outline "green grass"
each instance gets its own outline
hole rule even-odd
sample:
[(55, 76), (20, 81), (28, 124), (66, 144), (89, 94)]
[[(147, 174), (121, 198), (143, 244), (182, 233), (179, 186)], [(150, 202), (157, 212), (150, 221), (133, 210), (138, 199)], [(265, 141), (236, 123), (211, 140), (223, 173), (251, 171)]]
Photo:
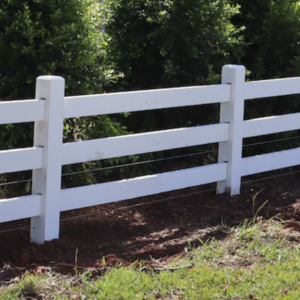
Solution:
[(224, 231), (228, 234), (227, 238), (219, 241), (214, 239), (202, 243), (202, 246), (196, 249), (191, 249), (184, 255), (169, 263), (165, 268), (178, 268), (174, 272), (166, 271), (157, 272), (145, 268), (140, 269), (133, 266), (129, 268), (117, 267), (110, 269), (103, 275), (95, 275), (96, 270), (88, 270), (74, 277), (57, 274), (50, 272), (39, 276), (26, 274), (22, 279), (9, 286), (0, 287), (0, 299), (25, 299), (29, 296), (41, 299), (170, 299), (300, 299), (300, 251), (299, 247), (300, 235), (298, 231), (283, 228), (282, 222), (268, 221), (260, 221), (255, 224), (247, 222), (233, 229), (223, 226), (218, 226), (217, 231)]

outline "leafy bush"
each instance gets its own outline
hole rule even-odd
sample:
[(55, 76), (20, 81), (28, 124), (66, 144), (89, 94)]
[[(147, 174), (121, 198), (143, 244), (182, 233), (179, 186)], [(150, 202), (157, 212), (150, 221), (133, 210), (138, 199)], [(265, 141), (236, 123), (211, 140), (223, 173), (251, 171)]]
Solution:
[[(222, 65), (228, 63), (239, 63), (239, 58), (242, 48), (242, 39), (239, 35), (241, 30), (231, 24), (230, 19), (233, 15), (238, 13), (238, 6), (232, 6), (226, 1), (189, 0), (185, 1), (111, 0), (107, 0), (102, 7), (102, 13), (105, 18), (105, 31), (108, 36), (108, 54), (107, 59), (115, 64), (120, 72), (124, 73), (124, 78), (110, 88), (114, 90), (134, 90), (195, 85), (219, 82)], [(208, 115), (215, 115), (212, 108), (204, 108), (198, 109), (194, 107), (185, 109), (175, 109), (169, 112), (165, 110), (140, 113), (138, 117), (130, 116), (127, 121), (130, 130), (139, 131), (162, 128), (166, 126), (172, 127), (189, 126), (207, 122)]]
[[(243, 33), (245, 42), (247, 45), (244, 50), (244, 54), (241, 58), (241, 63), (246, 66), (249, 71), (249, 80), (255, 80), (270, 79), (300, 75), (300, 70), (298, 61), (300, 61), (300, 50), (299, 46), (300, 36), (300, 7), (298, 1), (290, 0), (265, 1), (256, 0), (252, 1), (240, 0), (232, 0), (232, 2), (241, 4), (240, 14), (233, 17), (232, 22), (237, 26), (244, 26), (245, 29)], [(283, 101), (279, 98), (277, 101), (271, 100), (248, 102), (246, 113), (246, 118), (265, 115), (269, 115), (287, 113), (294, 110), (297, 104), (299, 111), (299, 103), (291, 101)]]
[(101, 49), (101, 36), (97, 29), (96, 7), (91, 0), (82, 1), (78, 0), (67, 1), (59, 0), (46, 1), (42, 0), (33, 0), (27, 3), (20, 0), (4, 0), (0, 6), (0, 47), (1, 59), (0, 63), (1, 77), (1, 99), (22, 99), (34, 96), (34, 86), (36, 77), (40, 75), (60, 75), (66, 79), (66, 93), (70, 95), (102, 92), (102, 87), (108, 80), (105, 68), (102, 64)]
[[(246, 1), (248, 0), (232, 0), (233, 4), (241, 4), (240, 14), (233, 16), (232, 21), (235, 26), (241, 26), (245, 27), (243, 34), (246, 46), (240, 62), (249, 70), (248, 77), (251, 80), (260, 80), (296, 76), (300, 76), (300, 50), (299, 46), (300, 36), (300, 10), (299, 1), (289, 0), (278, 0), (274, 1), (262, 0)], [(245, 119), (260, 117), (264, 116), (277, 115), (300, 111), (300, 96), (277, 97), (255, 100), (249, 100), (245, 102)], [(276, 151), (296, 146), (300, 143), (295, 139), (279, 143), (265, 144), (255, 147), (251, 147), (244, 150), (245, 155), (254, 155), (259, 153)], [(294, 136), (298, 134), (292, 131), (287, 133), (275, 134), (269, 137), (260, 137), (248, 139), (247, 143), (256, 143), (264, 141), (266, 139), (275, 140)]]
[[(97, 16), (97, 5), (91, 0), (73, 0), (69, 1), (59, 0), (33, 0), (29, 2), (18, 0), (3, 0), (0, 4), (0, 99), (4, 100), (34, 98), (35, 84), (36, 77), (43, 75), (58, 75), (64, 77), (66, 81), (66, 95), (76, 95), (102, 92), (105, 85), (116, 77), (108, 66), (104, 65), (103, 58), (105, 54), (102, 47), (103, 39), (98, 29), (100, 20)], [(27, 146), (32, 146), (32, 124), (6, 125), (5, 129), (1, 129), (0, 144), (2, 149)]]
[[(32, 99), (35, 95), (35, 79), (41, 75), (56, 75), (64, 77), (66, 81), (66, 95), (75, 95), (95, 93), (101, 93), (107, 84), (117, 79), (118, 75), (113, 72), (113, 67), (106, 65), (104, 58), (106, 54), (103, 45), (105, 41), (103, 36), (99, 30), (100, 26), (99, 10), (97, 1), (89, 0), (34, 0), (26, 2), (19, 0), (2, 0), (0, 6), (0, 100), (23, 99)], [(125, 134), (125, 128), (107, 116), (96, 116), (86, 118), (65, 120), (65, 141), (73, 141), (75, 131), (83, 139)], [(21, 147), (32, 146), (33, 132), (33, 124), (29, 123), (1, 125), (0, 134), (0, 150)], [(4, 176), (1, 180), (5, 182), (11, 179), (24, 178), (22, 174), (17, 174)], [(65, 168), (72, 171), (81, 170), (87, 166), (66, 166)]]
[(144, 89), (204, 84), (213, 73), (219, 74), (223, 64), (229, 62), (229, 55), (231, 63), (238, 62), (241, 39), (238, 35), (239, 30), (230, 23), (230, 18), (238, 12), (238, 6), (234, 7), (230, 6), (227, 1), (218, 1), (196, 0), (180, 1), (112, 0), (107, 0), (107, 7), (105, 11), (106, 18), (105, 30), (110, 37), (109, 43), (110, 57), (125, 75), (124, 80), (120, 81), (118, 88), (135, 90)]
[(244, 54), (241, 59), (241, 63), (246, 66), (250, 73), (250, 80), (272, 79), (278, 77), (284, 77), (292, 75), (291, 69), (293, 69), (294, 61), (300, 54), (299, 44), (300, 38), (299, 25), (300, 27), (300, 10), (299, 1), (291, 0), (275, 0), (277, 1), (261, 0), (248, 1), (246, 0), (232, 0), (233, 4), (241, 4), (240, 14), (233, 17), (232, 22), (237, 26), (245, 26), (243, 33), (244, 39), (247, 46), (244, 50)]

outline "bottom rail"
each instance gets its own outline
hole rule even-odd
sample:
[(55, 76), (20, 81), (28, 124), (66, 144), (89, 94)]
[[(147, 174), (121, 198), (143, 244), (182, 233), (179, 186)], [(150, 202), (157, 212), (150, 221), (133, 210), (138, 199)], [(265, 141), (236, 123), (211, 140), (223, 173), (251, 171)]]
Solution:
[(108, 203), (161, 193), (209, 183), (225, 180), (227, 176), (227, 163), (220, 163), (176, 171), (153, 175), (140, 177), (124, 180), (105, 183), (89, 186), (79, 187), (67, 189), (61, 191), (61, 205), (60, 210), (63, 211)]
[(243, 176), (255, 174), (274, 170), (294, 166), (300, 164), (300, 148), (293, 149), (275, 152), (255, 156), (247, 157), (242, 159), (241, 176)]

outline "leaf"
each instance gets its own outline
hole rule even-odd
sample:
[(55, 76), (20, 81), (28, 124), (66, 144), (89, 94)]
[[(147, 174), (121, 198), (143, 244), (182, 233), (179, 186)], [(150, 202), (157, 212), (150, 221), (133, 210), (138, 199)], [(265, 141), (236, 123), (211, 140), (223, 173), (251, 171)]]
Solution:
[(31, 181), (28, 181), (26, 184), (25, 189), (26, 193), (30, 192), (31, 188)]

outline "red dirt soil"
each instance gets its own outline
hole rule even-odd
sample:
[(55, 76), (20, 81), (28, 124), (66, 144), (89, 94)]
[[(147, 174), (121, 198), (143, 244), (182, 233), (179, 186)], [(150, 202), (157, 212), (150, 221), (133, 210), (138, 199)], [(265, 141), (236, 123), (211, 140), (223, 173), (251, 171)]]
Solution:
[[(285, 225), (299, 230), (300, 212), (300, 167), (296, 168), (258, 175), (244, 178), (240, 195), (231, 197), (228, 193), (216, 195), (214, 184), (165, 193), (157, 195), (97, 206), (61, 213), (60, 239), (38, 245), (30, 242), (28, 228), (9, 232), (0, 233), (0, 284), (5, 283), (27, 271), (40, 273), (47, 268), (63, 274), (74, 273), (75, 261), (75, 255), (77, 251), (78, 271), (90, 268), (103, 269), (103, 257), (105, 257), (105, 268), (119, 264), (127, 266), (138, 260), (143, 262), (146, 266), (154, 268), (161, 267), (171, 259), (184, 252), (188, 245), (196, 246), (200, 245), (199, 238), (204, 241), (213, 236), (218, 239), (225, 239), (227, 234), (217, 229), (218, 225), (234, 226), (253, 216), (253, 209), (252, 204), (254, 198), (254, 212), (258, 210), (267, 199), (268, 201), (258, 213), (259, 217), (270, 218), (276, 215), (280, 218), (289, 222)], [(28, 226), (29, 219), (0, 224), (0, 232), (14, 228)], [(290, 171), (292, 174), (265, 179), (269, 176), (280, 175)], [(137, 205), (131, 208), (119, 209), (125, 206)]]

